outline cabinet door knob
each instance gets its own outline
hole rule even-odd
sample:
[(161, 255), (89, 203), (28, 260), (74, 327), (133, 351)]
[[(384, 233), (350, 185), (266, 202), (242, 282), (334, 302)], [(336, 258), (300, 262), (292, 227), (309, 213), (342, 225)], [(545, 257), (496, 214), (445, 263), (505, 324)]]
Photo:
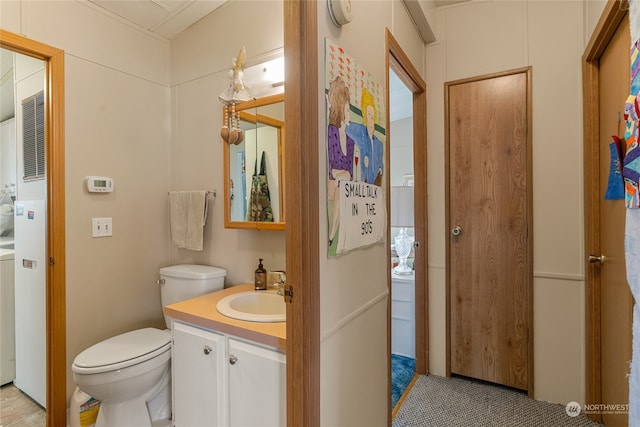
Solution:
[(205, 355), (208, 355), (213, 351), (211, 347), (207, 345), (206, 344), (203, 348), (203, 351)]
[(238, 359), (235, 355), (230, 355), (229, 359), (229, 363), (232, 365), (235, 365), (237, 363)]

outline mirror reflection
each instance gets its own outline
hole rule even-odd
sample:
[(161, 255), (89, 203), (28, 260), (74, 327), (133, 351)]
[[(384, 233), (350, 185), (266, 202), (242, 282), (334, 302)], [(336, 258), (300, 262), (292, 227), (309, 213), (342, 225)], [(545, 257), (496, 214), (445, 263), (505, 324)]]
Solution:
[(224, 143), (225, 169), (225, 227), (234, 228), (284, 230), (283, 165), (282, 158), (284, 146), (284, 94), (278, 94), (241, 103), (236, 106), (240, 116), (240, 127), (244, 132), (244, 140), (239, 144)]

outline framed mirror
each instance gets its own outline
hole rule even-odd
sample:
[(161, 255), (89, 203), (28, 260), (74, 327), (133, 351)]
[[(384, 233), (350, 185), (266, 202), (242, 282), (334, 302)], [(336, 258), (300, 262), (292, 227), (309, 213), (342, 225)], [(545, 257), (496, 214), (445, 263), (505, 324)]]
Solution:
[(236, 109), (240, 114), (240, 127), (244, 132), (244, 139), (239, 145), (224, 143), (224, 170), (225, 228), (268, 230), (285, 230), (284, 193), (284, 164), (283, 160), (285, 127), (284, 118), (284, 94), (277, 94), (237, 104)]

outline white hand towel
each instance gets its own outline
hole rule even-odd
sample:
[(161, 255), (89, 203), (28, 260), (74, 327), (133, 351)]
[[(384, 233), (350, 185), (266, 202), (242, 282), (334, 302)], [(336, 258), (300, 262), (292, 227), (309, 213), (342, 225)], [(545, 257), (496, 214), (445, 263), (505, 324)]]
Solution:
[(199, 251), (203, 250), (203, 231), (207, 215), (207, 190), (196, 190), (194, 191), (173, 191), (169, 193), (170, 205), (170, 225), (172, 240), (174, 244), (180, 248)]

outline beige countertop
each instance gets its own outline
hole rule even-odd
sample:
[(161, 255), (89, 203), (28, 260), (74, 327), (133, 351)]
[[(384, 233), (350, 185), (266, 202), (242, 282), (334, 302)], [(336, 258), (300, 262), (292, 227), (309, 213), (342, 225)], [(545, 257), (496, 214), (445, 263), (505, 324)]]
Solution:
[(244, 284), (224, 289), (219, 291), (163, 307), (164, 313), (174, 319), (205, 328), (225, 333), (274, 347), (284, 353), (286, 349), (286, 322), (263, 323), (238, 320), (224, 316), (217, 311), (216, 306), (219, 300), (228, 295), (241, 292), (254, 291), (254, 285)]

